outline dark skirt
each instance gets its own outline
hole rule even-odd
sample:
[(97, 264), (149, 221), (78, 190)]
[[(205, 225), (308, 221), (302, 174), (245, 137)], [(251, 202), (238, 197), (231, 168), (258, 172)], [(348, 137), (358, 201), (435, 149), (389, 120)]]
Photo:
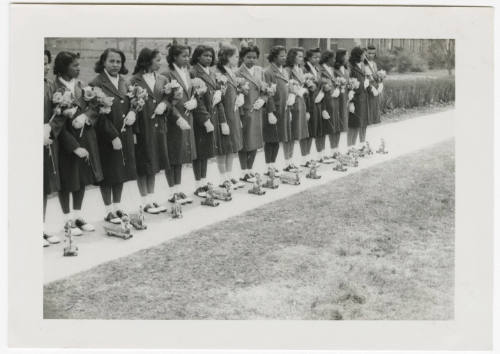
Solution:
[(368, 105), (369, 115), (368, 113), (369, 120), (368, 124), (376, 124), (380, 123), (380, 100), (379, 96), (373, 96), (372, 94), (368, 94)]
[(295, 102), (291, 109), (292, 121), (292, 136), (293, 140), (299, 140), (304, 139), (309, 137), (309, 132), (308, 123), (306, 117), (306, 107), (305, 98), (297, 95)]
[(47, 195), (56, 192), (60, 190), (60, 182), (59, 159), (59, 148), (57, 140), (54, 140), (52, 144), (48, 146), (43, 147), (44, 168), (43, 181), (43, 191), (44, 195)]

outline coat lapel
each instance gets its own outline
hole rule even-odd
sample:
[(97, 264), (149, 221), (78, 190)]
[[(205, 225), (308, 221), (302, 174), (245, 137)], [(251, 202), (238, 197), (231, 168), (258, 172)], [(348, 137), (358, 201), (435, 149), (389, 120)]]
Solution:
[[(190, 96), (190, 90), (186, 86), (184, 82), (180, 76), (175, 69), (173, 70), (171, 70), (171, 72), (172, 74), (179, 83), (183, 88), (187, 95)], [(189, 79), (189, 74), (188, 76), (188, 81)]]
[[(244, 64), (239, 69), (238, 71), (240, 75), (241, 75), (246, 79), (254, 84), (255, 86), (260, 87), (259, 84), (258, 80), (253, 76), (252, 76)], [(256, 70), (255, 68), (254, 70)]]
[(143, 74), (140, 74), (136, 75), (136, 81), (135, 79), (136, 84), (137, 84), (143, 88), (147, 91), (149, 96), (154, 97), (154, 93), (151, 89), (147, 83), (144, 79), (142, 75)]
[(301, 78), (299, 73), (297, 73), (293, 68), (289, 71), (291, 72), (291, 76), (293, 76), (302, 86), (304, 83), (303, 76), (303, 74)]
[[(105, 73), (101, 73), (100, 75), (100, 79), (102, 83), (102, 85), (106, 87), (110, 92), (122, 99), (124, 98), (124, 94), (117, 89), (113, 83), (110, 80)], [(120, 80), (124, 80), (120, 77), (119, 82), (119, 88), (120, 86)]]
[(276, 77), (286, 82), (288, 82), (289, 81), (285, 74), (280, 71), (278, 67), (274, 64), (273, 65), (272, 63), (271, 68)]
[(207, 75), (207, 74), (203, 69), (200, 64), (195, 65), (195, 69), (196, 75), (200, 77), (214, 90), (216, 89), (216, 83), (214, 77), (211, 75)]

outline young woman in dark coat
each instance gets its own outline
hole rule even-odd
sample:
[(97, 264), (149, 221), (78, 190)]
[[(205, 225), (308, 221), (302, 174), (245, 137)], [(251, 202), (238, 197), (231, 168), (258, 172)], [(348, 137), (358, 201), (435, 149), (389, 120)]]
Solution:
[(176, 196), (183, 204), (193, 200), (180, 190), (180, 186), (182, 177), (182, 168), (184, 164), (190, 164), (197, 159), (197, 155), (193, 125), (193, 112), (197, 107), (198, 102), (195, 96), (188, 67), (190, 52), (190, 47), (178, 44), (172, 44), (168, 50), (167, 60), (169, 69), (164, 75), (168, 81), (176, 80), (182, 88), (182, 98), (173, 102), (173, 109), (167, 111), (167, 131), (168, 153), (170, 164), (170, 168), (167, 174), (168, 183), (172, 191), (172, 195), (168, 200), (173, 203)]
[(274, 96), (269, 97), (266, 106), (267, 115), (263, 119), (263, 133), (265, 160), (267, 167), (266, 175), (272, 168), (276, 174), (278, 171), (275, 164), (279, 150), (280, 143), (285, 144), (292, 140), (292, 132), (290, 116), (290, 107), (287, 103), (289, 94), (288, 79), (288, 74), (284, 67), (286, 61), (287, 53), (285, 47), (278, 45), (271, 48), (268, 58), (270, 64), (264, 71), (264, 78), (267, 84), (276, 84), (276, 92)]
[[(286, 167), (283, 169), (286, 171), (299, 171), (298, 165), (292, 162), (294, 142), (309, 138), (308, 121), (310, 119), (310, 115), (307, 111), (306, 102), (308, 95), (308, 91), (305, 87), (306, 84), (303, 70), (304, 53), (304, 49), (299, 47), (300, 48), (292, 48), (287, 52), (286, 69), (290, 80), (294, 80), (297, 81), (300, 87), (299, 92), (293, 94), (295, 97), (291, 108), (292, 130), (292, 136), (293, 140), (284, 144), (285, 160)], [(306, 156), (302, 155), (302, 160), (304, 160)]]
[[(305, 72), (313, 75), (316, 85), (309, 88), (309, 94), (306, 99), (306, 106), (310, 116), (308, 122), (309, 138), (303, 139), (301, 142), (301, 148), (303, 156), (309, 156), (310, 154), (313, 139), (314, 139), (317, 153), (317, 161), (325, 148), (325, 136), (323, 126), (324, 123), (321, 114), (321, 102), (318, 98), (318, 95), (322, 94), (321, 81), (321, 75), (319, 63), (321, 56), (321, 52), (320, 48), (314, 48), (306, 51), (304, 68)], [(311, 161), (307, 161), (305, 165), (307, 168)]]
[(202, 97), (198, 98), (198, 105), (193, 112), (194, 130), (197, 157), (193, 162), (193, 168), (196, 184), (196, 189), (194, 194), (201, 197), (205, 196), (208, 189), (206, 178), (208, 159), (214, 157), (218, 148), (221, 143), (221, 130), (220, 125), (224, 118), (221, 105), (222, 93), (216, 79), (215, 71), (212, 68), (215, 62), (215, 52), (212, 47), (204, 45), (198, 45), (194, 51), (191, 60), (191, 73), (192, 77), (202, 79), (208, 90)]
[[(58, 137), (66, 118), (62, 115), (55, 117), (51, 120), (53, 112), (52, 97), (54, 93), (54, 83), (47, 76), (50, 70), (51, 56), (50, 51), (44, 50), (44, 146), (44, 150), (43, 198), (43, 221), (45, 222), (46, 209), (47, 205), (47, 198), (49, 194), (60, 191), (60, 185), (58, 159), (59, 148), (58, 145)], [(43, 243), (44, 247), (60, 242), (60, 239), (54, 235), (49, 235), (43, 232)]]
[[(73, 97), (76, 110), (71, 116), (67, 118), (59, 137), (60, 141), (59, 163), (61, 186), (59, 193), (59, 199), (66, 221), (71, 221), (73, 235), (81, 235), (83, 231), (94, 231), (94, 227), (83, 219), (81, 211), (86, 185), (98, 185), (103, 178), (96, 133), (94, 128), (96, 114), (84, 99), (83, 92), (84, 84), (78, 78), (80, 71), (78, 55), (70, 52), (59, 52), (54, 61), (55, 90), (70, 91)], [(70, 211), (70, 195), (72, 193), (74, 218)]]
[[(334, 71), (335, 77), (343, 77), (348, 82), (350, 75), (348, 68), (347, 61), (347, 53), (346, 49), (338, 48), (336, 52), (335, 62), (334, 67)], [(339, 107), (341, 127), (341, 131), (346, 132), (348, 125), (349, 110), (348, 106), (349, 98), (348, 91), (345, 87), (344, 89), (340, 91), (339, 102)]]
[(366, 75), (363, 62), (365, 58), (363, 51), (360, 47), (354, 47), (351, 51), (349, 60), (350, 66), (350, 77), (358, 80), (360, 84), (358, 89), (357, 89), (351, 102), (354, 109), (349, 111), (348, 130), (348, 146), (355, 145), (361, 129), (365, 129), (368, 124), (368, 96), (367, 89), (369, 85), (369, 81)]
[(166, 207), (157, 202), (154, 197), (155, 187), (155, 175), (163, 169), (168, 179), (170, 172), (170, 163), (168, 145), (166, 115), (171, 107), (164, 94), (163, 89), (168, 80), (164, 76), (157, 73), (160, 68), (161, 60), (161, 53), (156, 49), (143, 48), (139, 53), (130, 84), (139, 86), (148, 92), (143, 108), (137, 114), (137, 119), (134, 126), (136, 138), (135, 152), (136, 156), (137, 182), (143, 205), (144, 211), (148, 213), (155, 214), (167, 211)]
[(123, 187), (123, 183), (137, 178), (134, 145), (133, 127), (136, 120), (136, 113), (130, 110), (130, 103), (127, 94), (127, 85), (124, 77), (128, 72), (125, 66), (125, 54), (118, 49), (110, 48), (104, 51), (95, 65), (95, 71), (98, 75), (89, 85), (100, 88), (107, 97), (114, 97), (110, 113), (106, 114), (99, 114), (96, 127), (99, 149), (103, 172), (103, 179), (100, 184), (101, 195), (106, 209), (105, 221), (118, 224), (125, 213), (120, 206)]

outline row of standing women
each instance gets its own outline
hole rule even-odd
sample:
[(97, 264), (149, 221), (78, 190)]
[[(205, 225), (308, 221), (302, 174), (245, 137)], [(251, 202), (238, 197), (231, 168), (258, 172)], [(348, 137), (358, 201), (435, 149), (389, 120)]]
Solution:
[[(86, 186), (98, 184), (106, 210), (105, 222), (116, 223), (126, 214), (120, 203), (124, 183), (136, 179), (144, 211), (155, 215), (168, 209), (154, 198), (155, 176), (163, 170), (172, 194), (168, 201), (190, 202), (191, 198), (181, 188), (183, 165), (192, 163), (196, 185), (195, 195), (203, 197), (207, 190), (207, 160), (216, 157), (220, 178), (219, 187), (237, 189), (254, 180), (253, 166), (257, 150), (264, 148), (267, 171), (274, 170), (277, 174), (276, 160), (281, 145), (285, 161), (284, 171), (297, 171), (299, 164), (306, 166), (312, 161), (311, 148), (314, 139), (319, 162), (326, 162), (339, 146), (340, 132), (347, 131), (349, 146), (365, 140), (367, 125), (380, 122), (377, 97), (369, 94), (369, 85), (380, 86), (372, 78), (375, 73), (374, 48), (368, 48), (368, 56), (360, 47), (352, 48), (348, 62), (346, 49), (329, 50), (293, 48), (287, 51), (283, 46), (274, 46), (267, 57), (269, 65), (264, 69), (256, 65), (260, 52), (257, 46), (243, 47), (239, 52), (235, 46), (222, 46), (216, 55), (213, 48), (203, 45), (197, 46), (192, 54), (189, 47), (175, 44), (168, 47), (168, 71), (159, 74), (162, 57), (158, 50), (145, 48), (140, 51), (131, 79), (126, 80), (126, 58), (121, 50), (110, 48), (104, 51), (95, 65), (96, 77), (86, 86), (79, 78), (79, 55), (69, 52), (59, 52), (53, 64), (54, 81), (47, 78), (51, 62), (51, 53), (45, 50), (44, 159), (44, 218), (47, 196), (57, 191), (64, 218), (72, 223), (72, 235), (95, 230), (80, 214)], [(337, 77), (356, 78), (361, 84), (350, 98), (347, 90), (341, 89), (335, 94), (335, 81)], [(90, 104), (93, 91), (88, 87), (100, 90), (104, 97), (113, 98), (110, 107), (100, 110)], [(140, 109), (134, 104), (133, 87), (140, 87), (145, 92)], [(238, 178), (233, 171), (233, 158), (238, 154), (242, 175)], [(45, 245), (59, 242), (58, 238), (44, 233)], [(68, 98), (71, 103), (61, 109), (60, 95)], [(296, 140), (300, 146), (300, 156), (293, 153)], [(201, 79), (205, 90), (197, 91)], [(329, 149), (325, 148), (328, 136)], [(168, 86), (176, 92), (168, 92)]]

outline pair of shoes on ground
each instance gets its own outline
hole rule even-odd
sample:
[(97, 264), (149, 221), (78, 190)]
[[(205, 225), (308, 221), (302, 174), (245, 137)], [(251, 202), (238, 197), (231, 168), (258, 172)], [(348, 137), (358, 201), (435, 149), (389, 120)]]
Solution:
[(74, 236), (82, 236), (84, 231), (85, 232), (91, 232), (95, 231), (95, 229), (93, 225), (88, 223), (82, 218), (78, 218), (72, 221), (71, 222), (71, 235)]
[(283, 171), (288, 172), (300, 172), (303, 170), (301, 169), (295, 165), (296, 164), (291, 163), (283, 169)]
[(250, 183), (254, 183), (256, 181), (255, 174), (251, 173), (246, 173), (242, 178), (241, 176), (240, 181)]
[(52, 244), (57, 244), (61, 241), (59, 237), (54, 235), (49, 235), (45, 233), (43, 233), (43, 247), (47, 247)]
[(267, 170), (264, 174), (264, 176), (270, 176), (270, 171), (273, 170), (274, 172), (275, 177), (279, 177), (279, 170), (273, 167), (269, 167), (268, 172)]
[(109, 222), (115, 224), (120, 224), (123, 217), (129, 215), (127, 214), (121, 210), (117, 210), (116, 212), (109, 212), (107, 215), (104, 220), (107, 222)]
[(155, 202), (154, 202), (146, 204), (143, 208), (143, 211), (150, 214), (157, 214), (168, 211), (166, 207)]
[(171, 198), (167, 199), (170, 203), (174, 203), (176, 199), (180, 204), (184, 204), (191, 203), (193, 202), (192, 198), (188, 197), (185, 193), (181, 192), (177, 192), (179, 193), (174, 193)]
[(246, 185), (242, 182), (238, 181), (234, 178), (232, 178), (229, 180), (224, 181), (221, 185), (218, 186), (221, 188), (236, 190), (237, 189), (242, 188)]
[(204, 185), (199, 187), (195, 190), (194, 195), (199, 196), (197, 197), (205, 198), (207, 194), (208, 189), (208, 185)]

